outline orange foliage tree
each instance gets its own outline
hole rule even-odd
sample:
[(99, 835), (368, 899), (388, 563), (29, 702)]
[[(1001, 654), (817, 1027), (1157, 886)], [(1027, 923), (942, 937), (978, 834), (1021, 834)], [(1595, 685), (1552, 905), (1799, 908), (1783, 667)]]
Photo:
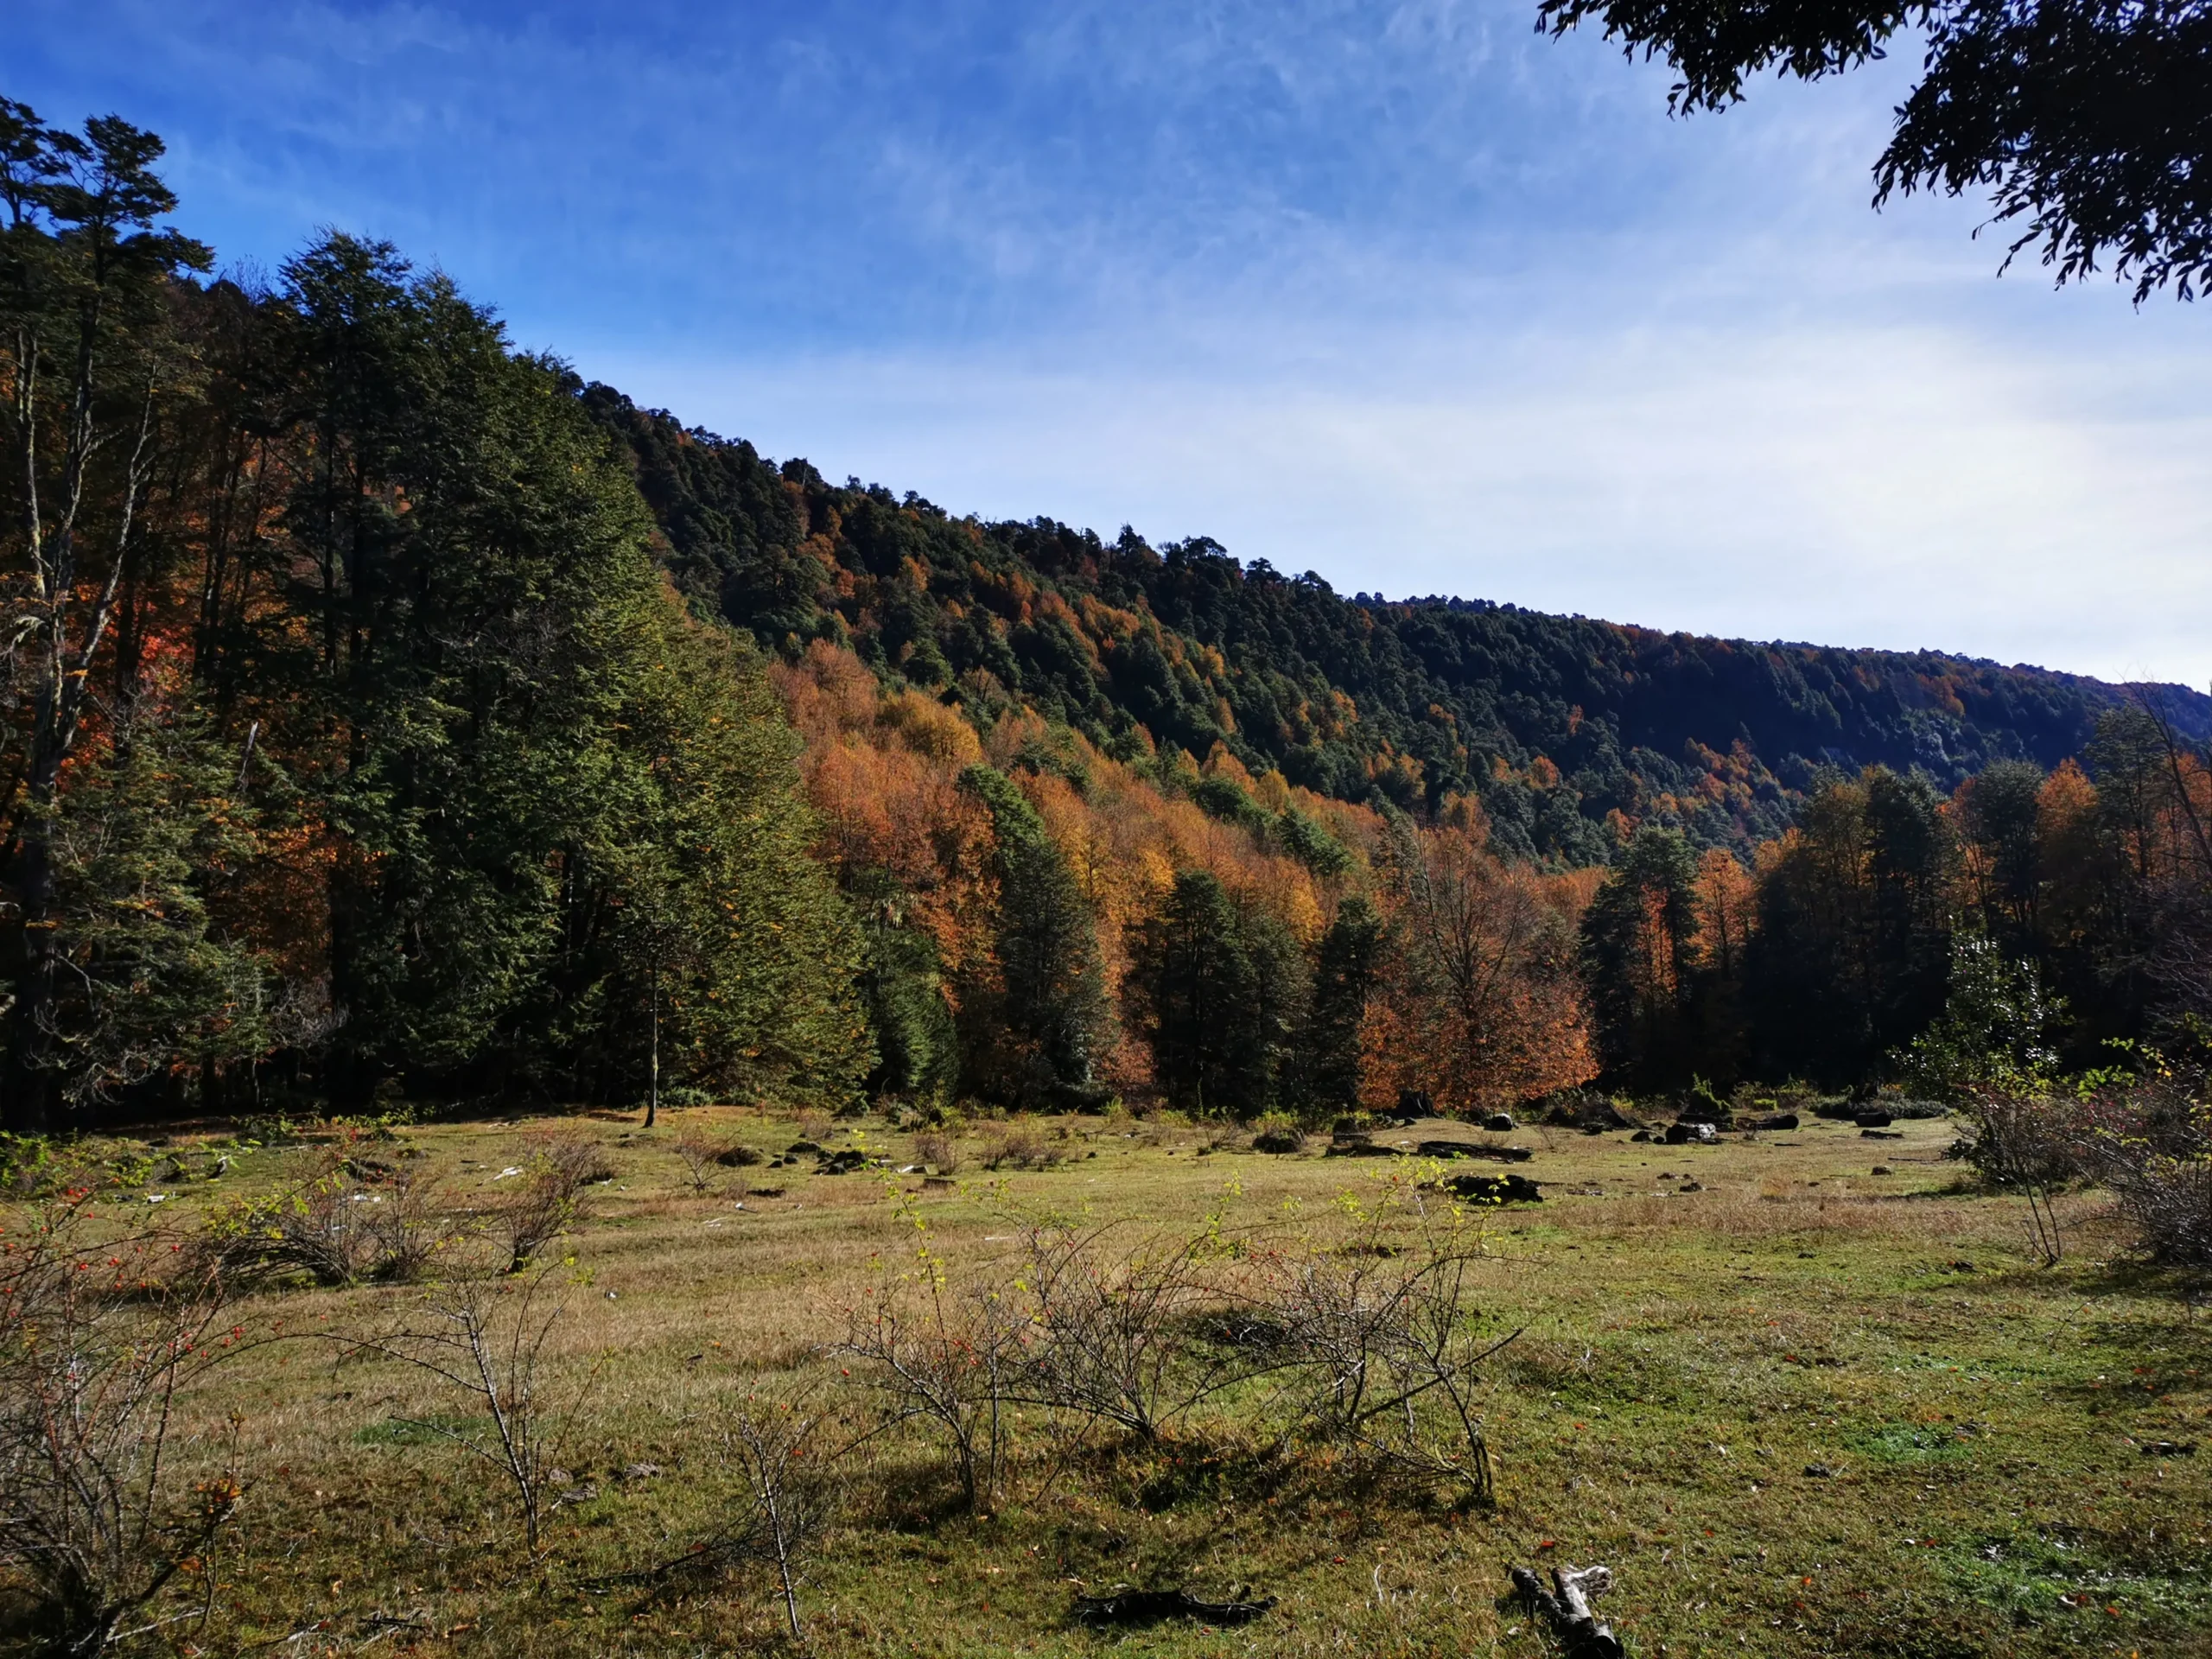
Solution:
[(1395, 920), (1380, 995), (1370, 1016), (1366, 1098), (1372, 1108), (1387, 1108), (1407, 1089), (1426, 1093), (1443, 1110), (1470, 1114), (1514, 1104), (1585, 1081), (1596, 1074), (1584, 997), (1576, 969), (1574, 918), (1558, 891), (1531, 869), (1497, 860), (1462, 830), (1416, 830), (1400, 831), (1391, 898)]

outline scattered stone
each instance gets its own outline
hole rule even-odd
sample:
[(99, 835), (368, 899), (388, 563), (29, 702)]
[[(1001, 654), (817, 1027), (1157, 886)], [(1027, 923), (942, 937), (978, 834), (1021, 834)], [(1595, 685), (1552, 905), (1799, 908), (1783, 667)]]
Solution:
[(1683, 1193), (1697, 1192), (1705, 1190), (1701, 1183), (1693, 1180), (1684, 1182), (1677, 1190)]
[(753, 1148), (741, 1145), (733, 1145), (718, 1153), (715, 1160), (718, 1165), (729, 1167), (749, 1167), (763, 1163), (763, 1154)]
[(1877, 1165), (1872, 1167), (1871, 1173), (1876, 1176), (1886, 1176), (1895, 1173), (1891, 1166), (1885, 1165)]
[(563, 1505), (574, 1505), (588, 1503), (596, 1499), (600, 1495), (599, 1487), (587, 1484), (560, 1491), (557, 1495), (557, 1501)]
[(1711, 1122), (1682, 1121), (1669, 1126), (1663, 1134), (1665, 1144), (1675, 1145), (1690, 1144), (1705, 1145), (1715, 1144), (1719, 1138), (1718, 1131)]
[(1517, 1126), (1510, 1112), (1499, 1111), (1489, 1114), (1484, 1116), (1482, 1126), (1484, 1130), (1490, 1132), (1510, 1132)]
[(1860, 1129), (1889, 1128), (1893, 1122), (1891, 1113), (1878, 1109), (1862, 1109), (1853, 1113), (1853, 1121)]
[(2148, 1457), (2168, 1458), (2194, 1456), (2196, 1448), (2194, 1443), (2180, 1443), (2161, 1440), (2144, 1444), (2140, 1448), (2142, 1454)]
[(1961, 1273), (1972, 1273), (1977, 1271), (1976, 1264), (1967, 1259), (1955, 1259), (1947, 1264), (1947, 1270)]
[(1540, 1184), (1517, 1174), (1497, 1176), (1467, 1174), (1448, 1178), (1439, 1185), (1457, 1196), (1472, 1202), (1501, 1205), (1510, 1203), (1541, 1203)]
[(1648, 1129), (1637, 1129), (1630, 1137), (1630, 1142), (1650, 1142), (1654, 1138)]
[(1803, 1473), (1808, 1478), (1831, 1478), (1834, 1472), (1829, 1466), (1823, 1463), (1815, 1462), (1806, 1465)]
[(798, 1139), (786, 1148), (785, 1156), (790, 1157), (822, 1154), (823, 1148), (817, 1144), (806, 1139)]
[(658, 1478), (664, 1472), (659, 1465), (648, 1462), (636, 1462), (626, 1466), (619, 1471), (616, 1478), (626, 1483), (643, 1481)]
[(1863, 1139), (1891, 1140), (1901, 1140), (1904, 1137), (1902, 1132), (1872, 1128), (1861, 1128), (1860, 1134)]
[(1742, 1120), (1739, 1127), (1746, 1131), (1759, 1132), (1776, 1132), (1794, 1131), (1800, 1128), (1800, 1118), (1796, 1113), (1780, 1113)]

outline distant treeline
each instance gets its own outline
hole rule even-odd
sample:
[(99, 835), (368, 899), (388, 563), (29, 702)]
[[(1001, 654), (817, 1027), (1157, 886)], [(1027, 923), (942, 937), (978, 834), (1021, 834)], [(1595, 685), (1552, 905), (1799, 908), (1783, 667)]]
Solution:
[(1416, 1092), (1460, 1111), (1516, 1103), (1592, 1080), (1656, 1090), (1793, 1075), (1851, 1083), (1955, 1058), (2032, 1003), (2031, 1062), (2089, 1064), (2111, 1038), (2186, 1040), (2201, 991), (2212, 699), (1944, 658), (1724, 643), (1459, 602), (1351, 601), (1195, 541), (1160, 550), (1047, 524), (986, 524), (690, 430), (510, 345), (491, 315), (384, 245), (327, 234), (262, 285), (210, 277), (210, 251), (168, 229), (157, 139), (113, 118), (63, 132), (0, 103), (0, 995), (7, 1128), (82, 1125), (102, 1113), (365, 1107), (380, 1098), (540, 1103), (772, 1095), (1043, 1107), (1154, 1098), (1196, 1112), (1323, 1116)]

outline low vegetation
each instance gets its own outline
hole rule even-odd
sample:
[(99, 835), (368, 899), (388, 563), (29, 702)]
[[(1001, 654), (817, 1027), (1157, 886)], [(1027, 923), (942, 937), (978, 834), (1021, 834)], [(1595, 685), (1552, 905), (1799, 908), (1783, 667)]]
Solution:
[[(1414, 1154), (1495, 1142), (1452, 1124), (1372, 1125), (1370, 1157), (1216, 1149), (1204, 1128), (1081, 1114), (1048, 1121), (1058, 1161), (938, 1184), (901, 1173), (915, 1132), (849, 1119), (797, 1158), (789, 1117), (690, 1109), (651, 1132), (610, 1120), (390, 1128), (364, 1141), (312, 1125), (290, 1144), (249, 1146), (213, 1129), (146, 1149), (111, 1142), (20, 1167), (8, 1221), (10, 1419), (0, 1490), (9, 1639), (25, 1650), (399, 1650), (499, 1654), (1087, 1652), (1112, 1609), (1169, 1609), (1132, 1643), (1157, 1654), (1544, 1651), (1535, 1619), (1504, 1596), (1511, 1566), (1604, 1562), (1616, 1577), (1602, 1611), (1636, 1652), (1855, 1653), (2033, 1654), (2182, 1652), (2212, 1629), (2211, 1466), (2193, 1453), (2212, 1421), (2212, 1337), (2191, 1309), (2200, 1282), (2135, 1249), (2124, 1198), (2076, 1178), (2046, 1192), (2067, 1248), (2047, 1266), (2019, 1191), (1951, 1154), (1980, 1121), (1902, 1117), (1878, 1140), (1841, 1116), (1681, 1146), (1610, 1131), (1523, 1129), (1541, 1205), (1459, 1205), (1440, 1185), (1455, 1160)], [(183, 1246), (322, 1179), (343, 1145), (366, 1209), (401, 1170), (445, 1195), (447, 1246), (420, 1283), (267, 1270), (231, 1281)], [(499, 1212), (516, 1182), (558, 1161), (609, 1178), (519, 1274)], [(683, 1137), (763, 1154), (721, 1190), (698, 1186), (677, 1148)], [(118, 1473), (98, 1514), (69, 1508), (92, 1469)], [(957, 1161), (979, 1166), (988, 1124), (959, 1130)]]

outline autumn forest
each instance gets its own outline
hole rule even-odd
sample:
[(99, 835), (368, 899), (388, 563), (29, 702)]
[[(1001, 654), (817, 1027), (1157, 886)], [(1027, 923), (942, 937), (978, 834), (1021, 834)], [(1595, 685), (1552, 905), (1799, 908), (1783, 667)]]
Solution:
[(0, 991), (6, 1128), (27, 1132), (213, 1112), (862, 1099), (1052, 1111), (1126, 1102), (1247, 1122), (1392, 1109), (1410, 1096), (1461, 1116), (1573, 1100), (1580, 1089), (1720, 1098), (1745, 1081), (1938, 1095), (1966, 1077), (2075, 1072), (2202, 1053), (2212, 1035), (2212, 698), (1959, 658), (1691, 638), (1460, 600), (1347, 597), (1199, 538), (1159, 546), (1040, 520), (990, 524), (690, 428), (512, 343), (492, 310), (390, 246), (328, 233), (265, 279), (219, 272), (214, 251), (171, 227), (158, 138), (113, 118), (67, 131), (0, 103)]

